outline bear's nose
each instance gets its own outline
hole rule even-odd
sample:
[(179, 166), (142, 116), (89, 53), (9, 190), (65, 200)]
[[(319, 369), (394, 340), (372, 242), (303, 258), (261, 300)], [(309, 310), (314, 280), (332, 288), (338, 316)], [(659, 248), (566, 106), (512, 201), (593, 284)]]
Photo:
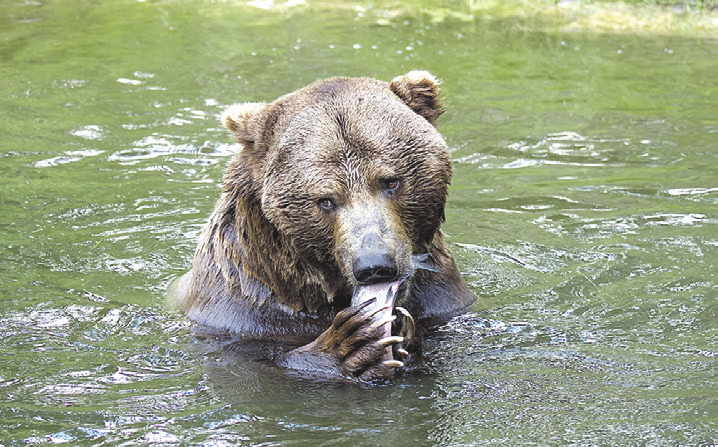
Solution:
[(375, 253), (366, 253), (357, 257), (354, 263), (353, 273), (357, 281), (364, 283), (374, 283), (387, 282), (395, 280), (398, 274), (398, 269), (395, 259), (386, 253)]
[(353, 264), (353, 274), (357, 281), (361, 283), (375, 283), (394, 281), (398, 275), (398, 269), (396, 261), (388, 252), (385, 245), (378, 234), (370, 233), (363, 238), (361, 246), (357, 252)]

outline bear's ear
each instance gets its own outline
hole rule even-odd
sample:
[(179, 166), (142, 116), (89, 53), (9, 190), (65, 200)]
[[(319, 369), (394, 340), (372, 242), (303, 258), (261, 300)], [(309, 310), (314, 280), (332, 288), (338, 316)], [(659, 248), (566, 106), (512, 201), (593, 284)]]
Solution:
[(261, 112), (269, 105), (265, 103), (244, 103), (242, 104), (236, 104), (231, 106), (224, 111), (221, 116), (221, 121), (224, 126), (231, 131), (236, 141), (247, 147), (252, 146), (259, 136), (261, 129), (260, 124), (263, 120), (260, 118)]
[(393, 79), (390, 84), (391, 90), (415, 112), (423, 117), (433, 125), (438, 117), (444, 112), (439, 97), (439, 87), (440, 81), (428, 72), (415, 70)]

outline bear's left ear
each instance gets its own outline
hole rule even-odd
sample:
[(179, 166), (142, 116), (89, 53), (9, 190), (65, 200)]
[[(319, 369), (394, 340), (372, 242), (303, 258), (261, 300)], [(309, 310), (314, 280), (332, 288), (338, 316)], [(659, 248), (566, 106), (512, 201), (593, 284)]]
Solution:
[(231, 106), (224, 111), (221, 116), (221, 121), (224, 126), (232, 132), (234, 139), (245, 147), (251, 148), (259, 136), (261, 131), (261, 123), (264, 121), (262, 117), (262, 112), (267, 108), (268, 104), (264, 103), (245, 103), (241, 104), (236, 104)]
[(411, 108), (415, 112), (423, 117), (433, 125), (438, 117), (444, 112), (439, 97), (439, 87), (440, 81), (428, 72), (415, 70), (393, 79), (390, 84), (391, 90)]

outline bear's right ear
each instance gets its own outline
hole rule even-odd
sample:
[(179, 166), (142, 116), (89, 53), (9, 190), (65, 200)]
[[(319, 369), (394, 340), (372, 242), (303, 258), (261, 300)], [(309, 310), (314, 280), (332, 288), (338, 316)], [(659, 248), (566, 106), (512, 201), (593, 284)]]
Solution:
[(437, 118), (444, 112), (439, 97), (439, 83), (441, 82), (427, 71), (421, 71), (415, 70), (403, 75), (399, 76), (393, 79), (390, 84), (390, 89), (401, 99), (415, 112), (434, 125)]
[(245, 103), (241, 104), (236, 104), (231, 106), (224, 111), (221, 116), (221, 121), (224, 126), (232, 132), (234, 139), (245, 147), (251, 147), (259, 136), (261, 129), (261, 112), (269, 105), (265, 103)]

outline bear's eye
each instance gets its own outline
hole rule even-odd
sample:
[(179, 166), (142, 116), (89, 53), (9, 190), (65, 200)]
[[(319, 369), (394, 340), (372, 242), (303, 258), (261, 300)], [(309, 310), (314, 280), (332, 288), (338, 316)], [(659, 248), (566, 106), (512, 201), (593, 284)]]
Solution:
[(383, 182), (383, 188), (385, 192), (390, 193), (394, 193), (398, 190), (401, 185), (401, 184), (400, 180), (396, 179), (388, 179)]
[(332, 211), (336, 208), (334, 203), (331, 199), (327, 198), (323, 198), (318, 201), (318, 205), (321, 210), (326, 211)]

